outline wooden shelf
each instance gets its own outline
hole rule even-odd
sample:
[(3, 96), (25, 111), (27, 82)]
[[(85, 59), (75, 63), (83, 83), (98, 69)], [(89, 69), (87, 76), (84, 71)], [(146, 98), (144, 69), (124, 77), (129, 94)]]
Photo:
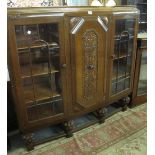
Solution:
[[(27, 43), (20, 45), (19, 44), (18, 49), (19, 53), (21, 53), (30, 52), (26, 49), (29, 49), (29, 46), (27, 45), (25, 44)], [(58, 44), (54, 43), (48, 43), (50, 51), (51, 50), (55, 50), (60, 48)], [(33, 44), (35, 45), (31, 46), (31, 49), (39, 48), (43, 48), (47, 46), (44, 44)], [(27, 50), (27, 51), (26, 52), (26, 50)]]
[(132, 56), (130, 55), (123, 54), (123, 51), (118, 58), (117, 56), (113, 59), (116, 60), (126, 58)]
[[(113, 73), (112, 76), (112, 80), (116, 79), (117, 78), (117, 74), (115, 73)], [(125, 75), (125, 73), (121, 73), (123, 74), (118, 74), (118, 78), (124, 77)]]
[[(51, 70), (51, 72), (49, 72), (47, 64), (46, 65), (40, 64), (36, 64), (38, 65), (33, 65), (32, 70), (32, 75), (33, 77), (36, 76), (46, 75), (50, 73), (51, 74), (53, 74), (59, 72), (59, 70), (56, 70), (52, 65)], [(21, 68), (21, 78), (27, 78), (31, 77), (31, 73), (30, 66), (28, 65), (23, 65)]]
[[(126, 78), (126, 77), (129, 77), (129, 74), (126, 74), (126, 77), (125, 77), (125, 73), (120, 73), (120, 74), (118, 74), (118, 78), (123, 78), (124, 77)], [(115, 73), (112, 74), (112, 80), (116, 79), (117, 78), (117, 74)]]
[[(17, 36), (16, 34), (17, 42), (17, 48), (19, 51), (20, 52), (25, 52), (21, 50), (24, 50), (29, 49), (29, 44), (31, 45), (31, 49), (35, 48), (39, 48), (46, 47), (46, 44), (43, 42), (37, 42), (33, 43), (34, 41), (39, 39), (38, 37), (34, 38), (36, 39), (28, 38), (26, 36), (19, 34)], [(54, 49), (58, 49), (60, 48), (58, 43), (56, 42), (49, 43), (48, 41), (44, 41), (48, 43), (49, 47), (53, 48)]]
[(115, 41), (119, 41), (119, 43), (122, 42), (126, 42), (129, 41), (129, 40), (134, 38), (134, 36), (129, 36), (129, 39), (127, 40), (122, 40), (121, 42), (120, 38), (120, 35), (116, 35), (114, 38)]
[[(51, 89), (43, 85), (39, 84), (38, 84), (36, 85), (35, 86), (35, 95), (36, 101), (40, 101), (44, 100), (49, 99), (52, 97), (53, 98), (59, 97), (61, 96), (58, 92), (54, 91), (52, 93)], [(24, 88), (24, 92), (25, 98), (26, 103), (34, 102), (35, 101), (34, 96), (33, 86), (27, 85), (29, 86), (25, 86)]]
[(147, 22), (145, 21), (139, 21), (139, 24), (147, 24)]
[(127, 71), (125, 76), (126, 67), (124, 65), (120, 65), (119, 67), (119, 71), (117, 76), (117, 66), (116, 68), (112, 68), (114, 69), (112, 75), (112, 80), (115, 80), (117, 77), (119, 79), (129, 77), (130, 75), (129, 71), (128, 73)]

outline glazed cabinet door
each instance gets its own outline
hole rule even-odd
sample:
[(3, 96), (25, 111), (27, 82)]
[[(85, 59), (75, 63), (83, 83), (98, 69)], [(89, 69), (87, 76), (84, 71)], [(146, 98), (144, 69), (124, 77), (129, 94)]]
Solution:
[(110, 76), (109, 93), (109, 100), (112, 101), (118, 99), (119, 99), (125, 95), (130, 93), (132, 89), (132, 85), (134, 73), (135, 56), (136, 52), (136, 45), (137, 25), (137, 20), (136, 18), (131, 16), (125, 17), (126, 16), (122, 17), (114, 17), (112, 34), (113, 34), (112, 38), (111, 47), (112, 47), (111, 52), (109, 56), (111, 68)]
[(22, 123), (25, 128), (29, 128), (32, 126), (51, 123), (58, 120), (63, 118), (65, 114), (65, 106), (66, 101), (65, 94), (65, 85), (66, 81), (65, 76), (65, 69), (61, 67), (65, 64), (64, 51), (62, 42), (63, 22), (62, 18), (58, 17), (53, 17), (49, 18), (45, 17), (44, 18), (30, 18), (13, 21), (11, 26), (9, 26), (10, 36), (10, 46), (12, 46), (10, 53), (13, 64), (13, 68), (17, 71), (14, 71), (15, 79), (15, 85), (16, 95), (19, 96), (18, 111), (20, 114), (20, 118), (22, 118)]
[(70, 29), (70, 33), (71, 55), (71, 59), (72, 81), (72, 101), (71, 110), (73, 115), (77, 112), (81, 112), (88, 111), (96, 107), (103, 106), (104, 106), (105, 98), (105, 66), (106, 44), (106, 40), (108, 28), (107, 21), (107, 17), (101, 17), (98, 16), (94, 17), (73, 17), (69, 19)]
[(137, 96), (139, 96), (146, 95), (147, 93), (147, 49), (142, 49), (141, 52), (140, 68), (138, 83)]
[(130, 104), (134, 106), (142, 103), (145, 103), (147, 100), (147, 38), (145, 37), (146, 38), (142, 37), (144, 38), (138, 38), (138, 46), (136, 60), (135, 78), (134, 83), (134, 87), (132, 97), (132, 104)]

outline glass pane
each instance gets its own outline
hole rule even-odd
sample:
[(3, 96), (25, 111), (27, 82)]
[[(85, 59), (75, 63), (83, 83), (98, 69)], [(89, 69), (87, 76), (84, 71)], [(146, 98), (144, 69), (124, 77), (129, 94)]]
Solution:
[(130, 78), (126, 78), (125, 81), (125, 89), (130, 88)]
[(141, 60), (140, 73), (139, 77), (138, 90), (137, 94), (138, 96), (143, 95), (147, 93), (147, 50), (143, 50)]
[[(59, 78), (57, 74), (52, 74), (49, 76), (50, 75), (36, 77), (32, 78), (29, 78), (23, 79), (23, 85), (25, 97), (26, 102), (36, 102), (41, 100), (50, 99), (48, 98), (55, 99), (53, 98), (61, 96), (61, 92), (60, 77)], [(58, 77), (58, 78), (56, 81), (55, 78)]]
[(119, 20), (116, 20), (115, 34), (114, 41), (115, 39), (114, 48), (114, 53), (113, 64), (112, 83), (112, 93), (113, 95), (123, 91), (129, 88), (130, 88), (130, 79), (132, 59), (131, 60), (132, 56), (134, 39), (134, 34), (135, 20), (133, 19), (123, 19)]
[(116, 89), (117, 83), (113, 83), (112, 86), (112, 94), (116, 94), (117, 92), (117, 87)]
[(117, 38), (116, 40), (115, 38), (115, 46), (114, 50), (115, 58), (122, 58), (127, 56), (131, 56), (133, 49), (133, 38), (129, 39), (131, 38), (124, 40), (125, 38), (124, 39), (122, 38), (121, 40)]
[(126, 58), (121, 59), (117, 60), (119, 61), (119, 65), (118, 72), (119, 77), (125, 77), (126, 74), (128, 74), (127, 69), (127, 63)]
[(131, 58), (129, 57), (125, 57), (127, 58), (118, 59), (114, 60), (113, 65), (113, 81), (115, 79), (119, 80), (121, 78), (125, 78), (129, 76), (130, 76), (131, 60), (130, 62)]
[(44, 102), (45, 103), (40, 103), (36, 105), (29, 106), (27, 112), (28, 110), (28, 120), (31, 121), (32, 121), (45, 118), (48, 117), (50, 117), (58, 114), (63, 113), (63, 105), (62, 100), (59, 99), (59, 100)]
[(58, 29), (58, 23), (43, 24), (25, 25), (20, 25), (15, 27), (17, 45), (19, 60), (21, 74), (22, 84), (24, 93), (25, 103), (29, 103), (28, 114), (29, 120), (40, 119), (44, 117), (48, 117), (63, 112), (62, 97), (61, 72), (60, 74), (60, 53)]
[(131, 55), (133, 50), (133, 45), (134, 41), (133, 38), (131, 39), (129, 39), (128, 44), (128, 55), (132, 56)]
[(128, 32), (130, 37), (134, 36), (134, 34), (135, 20), (133, 19), (120, 19), (122, 20), (117, 20), (116, 23), (116, 31), (115, 32), (117, 37), (120, 37), (121, 33), (124, 31)]
[(43, 40), (49, 44), (50, 44), (51, 48), (53, 46), (57, 46), (59, 44), (58, 29), (58, 25), (57, 23), (54, 23), (50, 24), (44, 24), (26, 25), (20, 25), (15, 27), (16, 39), (18, 49), (22, 50), (23, 49), (27, 48), (32, 45), (33, 43), (33, 48), (40, 46), (40, 44), (36, 42), (36, 43), (34, 42), (37, 40)]
[(118, 93), (124, 90), (125, 88), (125, 80), (123, 79), (118, 82), (117, 83), (117, 93)]

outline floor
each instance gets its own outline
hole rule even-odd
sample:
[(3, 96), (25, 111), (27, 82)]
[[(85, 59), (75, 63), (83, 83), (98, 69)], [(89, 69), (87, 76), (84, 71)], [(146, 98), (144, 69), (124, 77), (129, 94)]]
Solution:
[[(8, 135), (10, 139), (11, 144), (11, 148), (12, 149), (8, 150), (8, 155), (18, 155), (22, 152), (25, 152), (26, 150), (24, 143), (18, 130), (13, 132), (8, 134)], [(137, 151), (137, 154), (136, 154), (136, 150), (132, 149), (130, 150), (128, 149), (133, 147), (132, 146), (135, 142), (135, 141), (137, 142), (142, 139), (144, 140), (144, 146), (141, 147), (144, 148), (144, 151), (141, 152), (146, 152), (145, 142), (146, 136), (146, 130), (143, 135), (141, 133), (138, 139), (133, 138), (133, 139), (129, 141), (129, 143), (121, 146), (119, 150), (117, 150), (117, 153), (120, 152), (119, 154), (121, 154), (122, 149), (123, 151), (125, 150), (129, 152), (132, 150), (133, 152), (134, 150), (134, 155), (135, 155), (139, 155)], [(59, 132), (62, 132), (58, 125), (57, 127), (53, 127), (51, 131), (51, 127), (40, 130), (38, 130), (35, 134), (36, 138), (40, 139), (45, 138), (47, 138), (52, 135), (54, 136), (54, 134), (59, 134)], [(93, 120), (93, 124), (97, 121), (91, 114), (87, 114), (89, 115), (86, 115), (81, 118), (76, 120), (77, 127), (79, 127), (78, 124), (83, 124), (87, 123), (90, 124), (90, 120)], [(108, 117), (112, 115), (121, 110), (120, 107), (117, 107), (113, 106), (108, 108)], [(115, 147), (119, 147), (117, 145), (115, 146), (113, 146), (113, 153), (107, 151), (107, 154), (103, 153), (106, 155), (116, 155), (115, 148)], [(37, 149), (41, 148), (47, 145), (51, 142), (48, 142), (40, 145), (37, 145)], [(130, 153), (131, 155), (133, 154), (131, 153)], [(98, 154), (101, 155), (103, 154)], [(142, 155), (144, 154), (139, 154)]]

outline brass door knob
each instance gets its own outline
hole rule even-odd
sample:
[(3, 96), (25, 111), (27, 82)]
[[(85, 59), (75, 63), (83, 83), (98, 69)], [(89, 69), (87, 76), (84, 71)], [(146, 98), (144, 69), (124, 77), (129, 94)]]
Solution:
[(63, 64), (62, 63), (61, 68), (66, 68), (67, 66), (67, 64)]
[(115, 59), (116, 57), (116, 55), (114, 54), (110, 56), (112, 58), (110, 59)]
[(87, 67), (89, 70), (93, 70), (94, 69), (94, 65), (89, 65)]

